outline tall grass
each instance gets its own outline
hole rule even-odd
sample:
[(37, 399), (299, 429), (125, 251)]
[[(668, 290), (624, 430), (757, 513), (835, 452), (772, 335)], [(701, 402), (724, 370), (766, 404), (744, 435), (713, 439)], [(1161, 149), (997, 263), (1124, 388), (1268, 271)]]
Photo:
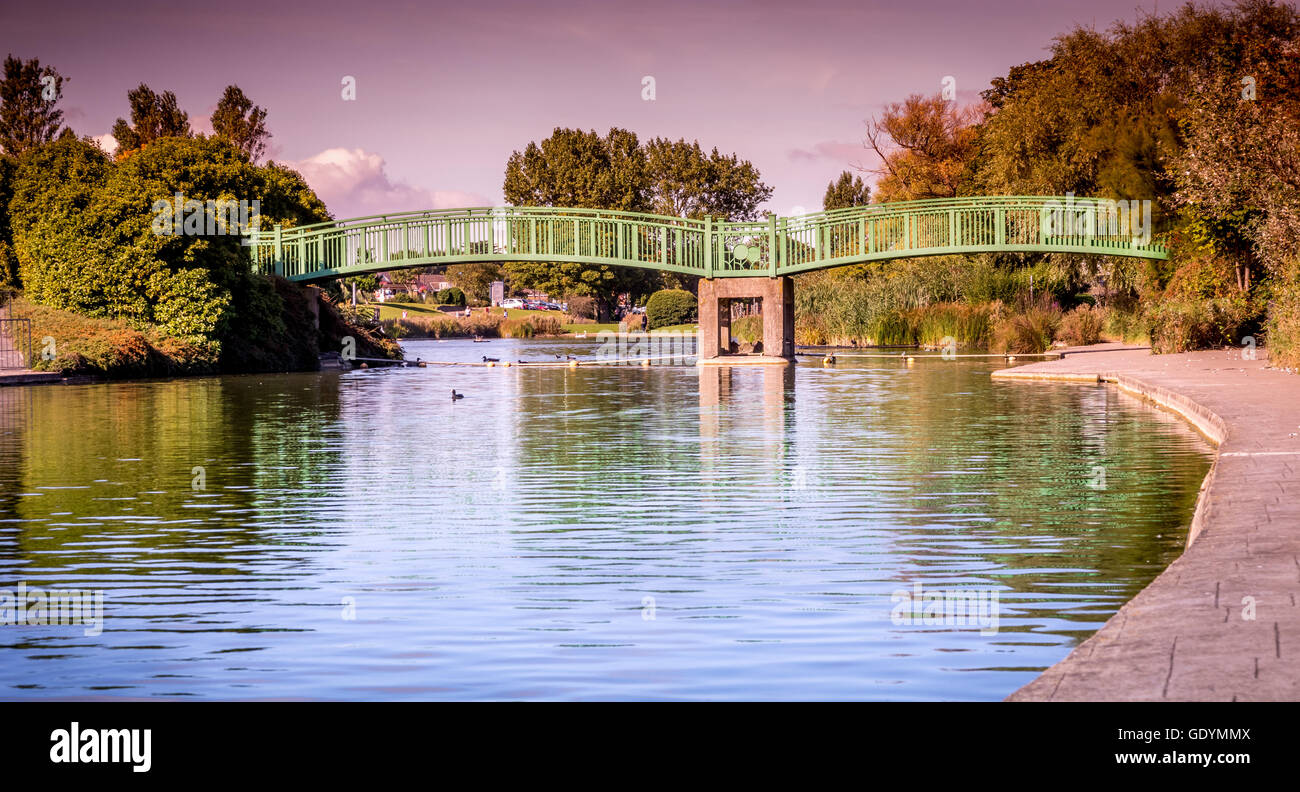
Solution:
[(564, 332), (563, 327), (556, 318), (535, 316), (524, 319), (505, 320), (501, 315), (489, 314), (474, 314), (468, 318), (460, 316), (434, 317), (415, 316), (406, 318), (386, 320), (381, 323), (387, 335), (393, 338), (460, 338), (480, 336), (486, 338), (531, 338), (537, 336), (560, 335)]
[(1063, 314), (1054, 303), (1040, 301), (1035, 304), (1028, 304), (1021, 310), (1009, 313), (999, 311), (992, 320), (990, 347), (993, 351), (1017, 354), (1044, 353), (1053, 345)]
[(752, 344), (763, 339), (763, 317), (759, 315), (747, 315), (731, 320), (731, 335), (733, 339), (742, 344)]
[(1265, 328), (1265, 338), (1267, 343), (1270, 364), (1276, 367), (1300, 370), (1300, 260), (1291, 261), (1279, 275)]

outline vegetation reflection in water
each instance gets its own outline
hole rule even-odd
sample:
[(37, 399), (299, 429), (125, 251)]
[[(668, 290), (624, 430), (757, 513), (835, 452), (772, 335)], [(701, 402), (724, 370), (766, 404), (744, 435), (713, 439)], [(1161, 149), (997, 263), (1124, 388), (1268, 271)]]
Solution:
[[(0, 626), (0, 696), (427, 698), (795, 698), (997, 699), (1066, 654), (1179, 554), (1210, 455), (1209, 445), (1173, 417), (1106, 387), (991, 382), (993, 363), (842, 358), (836, 368), (438, 368), (222, 378), (0, 390), (0, 587), (103, 589), (105, 630), (93, 638), (71, 625)], [(996, 590), (1001, 610), (995, 635), (973, 626), (894, 623), (890, 594), (918, 583), (928, 590)], [(581, 342), (498, 342), (490, 347), (504, 361), (590, 353)], [(475, 360), (485, 345), (427, 341), (407, 344), (412, 358)]]

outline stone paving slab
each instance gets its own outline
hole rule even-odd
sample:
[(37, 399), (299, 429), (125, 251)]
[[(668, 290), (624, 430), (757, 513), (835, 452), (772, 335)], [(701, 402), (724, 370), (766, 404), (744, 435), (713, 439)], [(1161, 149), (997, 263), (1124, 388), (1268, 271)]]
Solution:
[(994, 372), (998, 380), (1058, 379), (1109, 382), (1180, 414), (1218, 446), (1217, 458), (1200, 496), (1184, 554), (1064, 659), (1008, 698), (1015, 701), (1042, 700), (1300, 700), (1300, 496), (1300, 376), (1267, 368), (1266, 353), (1259, 349), (1257, 360), (1243, 359), (1239, 349), (1157, 356), (1115, 344), (1068, 350), (1062, 358)]

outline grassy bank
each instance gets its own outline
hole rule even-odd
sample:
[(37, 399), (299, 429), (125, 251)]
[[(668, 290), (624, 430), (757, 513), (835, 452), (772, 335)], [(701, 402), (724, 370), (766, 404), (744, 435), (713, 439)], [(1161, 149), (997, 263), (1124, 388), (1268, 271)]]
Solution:
[(390, 303), (386, 304), (367, 304), (364, 309), (379, 308), (381, 325), (386, 334), (394, 338), (468, 338), (478, 336), (489, 338), (553, 336), (618, 331), (618, 323), (597, 323), (579, 320), (562, 312), (513, 309), (504, 310), (498, 307), (487, 309), (473, 309), (469, 317), (463, 316), (463, 310), (448, 312), (429, 305)]
[(317, 369), (320, 352), (341, 350), (344, 337), (354, 338), (358, 355), (365, 357), (400, 357), (397, 344), (372, 329), (351, 322), (327, 302), (321, 301), (315, 316), (310, 307), (317, 293), (278, 278), (275, 287), (281, 301), (280, 326), (272, 333), (262, 331), (235, 354), (218, 355), (210, 340), (173, 336), (157, 325), (86, 316), (77, 312), (40, 305), (19, 295), (11, 303), (12, 317), (31, 321), (32, 348), (27, 365), (34, 370), (59, 372), (69, 376), (98, 376), (112, 379)]

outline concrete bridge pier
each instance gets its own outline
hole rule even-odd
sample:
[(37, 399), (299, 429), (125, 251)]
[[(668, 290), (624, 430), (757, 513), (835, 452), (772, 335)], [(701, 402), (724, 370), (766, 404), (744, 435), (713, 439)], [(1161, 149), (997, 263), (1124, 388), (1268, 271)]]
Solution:
[[(786, 364), (794, 361), (794, 309), (793, 282), (788, 276), (701, 279), (698, 284), (699, 346), (698, 365)], [(730, 352), (731, 299), (760, 299), (763, 323), (762, 354), (734, 354)]]

